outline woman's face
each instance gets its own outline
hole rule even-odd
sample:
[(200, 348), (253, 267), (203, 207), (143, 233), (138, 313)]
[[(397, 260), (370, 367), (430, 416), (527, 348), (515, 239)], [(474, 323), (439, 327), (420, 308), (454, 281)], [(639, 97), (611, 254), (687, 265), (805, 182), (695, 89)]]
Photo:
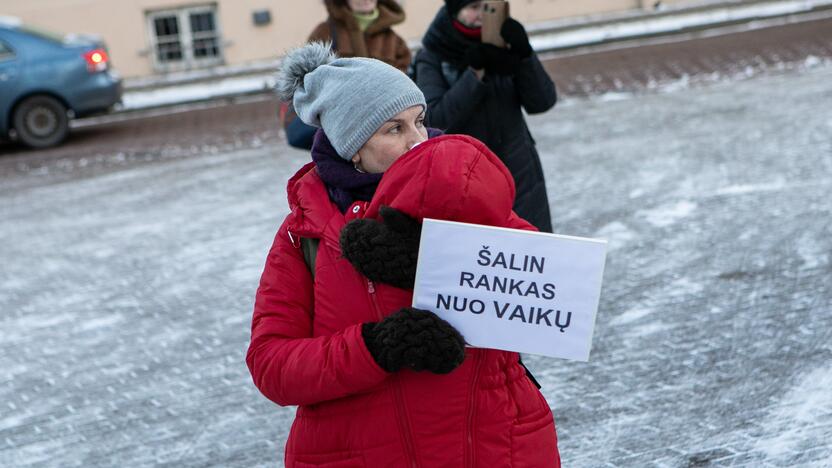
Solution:
[(357, 168), (368, 173), (383, 173), (401, 156), (418, 144), (427, 140), (427, 130), (424, 124), (424, 109), (420, 104), (404, 110), (384, 123), (362, 147), (352, 159)]
[(456, 19), (465, 26), (473, 28), (478, 28), (482, 27), (482, 23), (483, 1), (475, 1), (462, 8), (457, 15)]
[(347, 4), (353, 12), (360, 13), (370, 13), (374, 11), (377, 6), (377, 0), (347, 0)]

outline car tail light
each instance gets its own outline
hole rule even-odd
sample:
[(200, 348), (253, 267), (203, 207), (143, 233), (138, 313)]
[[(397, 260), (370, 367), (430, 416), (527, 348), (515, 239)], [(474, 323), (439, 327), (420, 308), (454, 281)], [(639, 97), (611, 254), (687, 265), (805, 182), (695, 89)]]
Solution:
[(84, 58), (90, 72), (94, 72), (105, 71), (108, 67), (109, 59), (107, 53), (104, 49), (95, 49), (85, 53)]

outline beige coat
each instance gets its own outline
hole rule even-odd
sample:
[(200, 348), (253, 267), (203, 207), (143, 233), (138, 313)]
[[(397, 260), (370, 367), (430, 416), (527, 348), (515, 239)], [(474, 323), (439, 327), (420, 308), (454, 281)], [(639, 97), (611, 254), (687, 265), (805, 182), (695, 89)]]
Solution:
[(328, 20), (319, 24), (309, 36), (309, 41), (332, 41), (332, 31), (335, 30), (337, 51), (339, 57), (368, 57), (381, 60), (405, 72), (410, 64), (411, 54), (406, 42), (390, 28), (395, 25), (402, 23), (405, 19), (405, 13), (399, 4), (393, 0), (378, 0), (379, 17), (362, 33), (351, 10), (346, 6), (334, 0), (325, 0), (329, 16)]

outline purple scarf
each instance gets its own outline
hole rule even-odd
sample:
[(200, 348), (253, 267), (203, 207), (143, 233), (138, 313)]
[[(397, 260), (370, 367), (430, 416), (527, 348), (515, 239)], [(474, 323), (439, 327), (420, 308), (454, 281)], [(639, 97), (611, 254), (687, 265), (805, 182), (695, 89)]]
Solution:
[[(354, 167), (352, 162), (340, 157), (323, 131), (319, 129), (315, 135), (311, 153), (319, 176), (326, 184), (330, 198), (338, 207), (343, 214), (355, 200), (370, 201), (384, 173), (375, 174), (358, 172)], [(428, 128), (428, 139), (443, 135), (440, 130)]]

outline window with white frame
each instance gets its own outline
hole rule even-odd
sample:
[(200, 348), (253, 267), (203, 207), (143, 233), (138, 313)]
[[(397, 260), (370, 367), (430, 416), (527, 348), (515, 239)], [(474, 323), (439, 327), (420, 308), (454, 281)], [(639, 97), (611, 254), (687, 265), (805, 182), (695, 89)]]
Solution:
[(181, 8), (173, 10), (152, 11), (147, 14), (149, 31), (155, 68), (159, 71), (173, 71), (214, 65), (222, 63), (221, 37), (217, 22), (216, 6), (208, 5)]

